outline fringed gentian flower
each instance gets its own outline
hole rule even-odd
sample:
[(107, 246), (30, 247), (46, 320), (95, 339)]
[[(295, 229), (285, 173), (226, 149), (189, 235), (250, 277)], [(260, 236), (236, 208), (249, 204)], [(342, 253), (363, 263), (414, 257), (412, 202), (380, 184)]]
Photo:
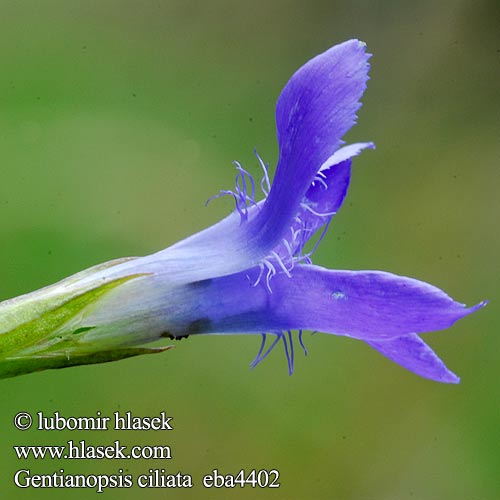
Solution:
[[(264, 175), (259, 187), (265, 198), (256, 202), (258, 188), (249, 173), (237, 162), (236, 190), (220, 192), (234, 197), (236, 207), (233, 213), (218, 223), (162, 251), (145, 257), (116, 260), (92, 268), (36, 292), (3, 302), (0, 306), (0, 376), (10, 376), (43, 369), (115, 360), (138, 354), (161, 351), (169, 348), (149, 348), (142, 345), (165, 337), (175, 339), (198, 334), (229, 334), (250, 333), (262, 336), (261, 346), (252, 366), (264, 359), (278, 342), (284, 345), (290, 374), (294, 364), (293, 330), (305, 352), (302, 333), (305, 329), (351, 337), (363, 341), (395, 362), (421, 376), (441, 382), (455, 383), (459, 381), (421, 338), (420, 333), (448, 328), (456, 321), (482, 307), (484, 302), (468, 309), (431, 284), (385, 272), (330, 270), (312, 264), (308, 241), (319, 232), (318, 244), (346, 196), (353, 157), (374, 144), (360, 143), (342, 147), (342, 137), (354, 124), (368, 77), (369, 63), (364, 43), (351, 39), (330, 49), (311, 60), (294, 74), (283, 90), (277, 102), (276, 117), (279, 157), (274, 182), (270, 184), (267, 167), (257, 154)], [(274, 339), (267, 348), (266, 341), (270, 335)]]

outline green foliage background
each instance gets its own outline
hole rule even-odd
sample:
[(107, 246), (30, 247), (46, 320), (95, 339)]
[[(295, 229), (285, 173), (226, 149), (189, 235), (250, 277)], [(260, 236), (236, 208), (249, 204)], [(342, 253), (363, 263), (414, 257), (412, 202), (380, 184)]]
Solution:
[[(467, 304), (490, 298), (491, 305), (447, 331), (428, 335), (429, 342), (463, 380), (459, 386), (440, 385), (413, 376), (358, 342), (327, 335), (306, 336), (309, 357), (297, 356), (295, 375), (288, 377), (284, 355), (276, 351), (253, 372), (248, 368), (260, 341), (250, 336), (189, 338), (162, 355), (141, 357), (110, 364), (53, 371), (0, 381), (0, 489), (7, 498), (88, 498), (90, 490), (18, 490), (11, 478), (20, 467), (34, 472), (115, 473), (121, 468), (136, 476), (156, 467), (191, 474), (196, 485), (192, 490), (107, 490), (105, 498), (333, 498), (342, 500), (435, 499), (495, 499), (500, 489), (499, 292), (499, 214), (500, 8), (495, 1), (256, 1), (1, 1), (0, 27), (0, 207), (0, 300), (30, 291), (100, 262), (121, 256), (149, 254), (215, 222), (232, 208), (229, 201), (214, 202), (206, 209), (202, 203), (216, 191), (233, 186), (233, 158), (257, 172), (253, 147), (273, 165), (277, 157), (274, 123), (274, 101), (292, 72), (314, 55), (347, 38), (361, 37), (373, 54), (371, 78), (358, 124), (346, 139), (375, 141), (378, 149), (357, 159), (349, 197), (315, 256), (315, 263), (335, 268), (388, 270), (432, 282)], [(11, 420), (19, 410), (81, 416), (130, 411), (151, 417), (163, 410), (174, 417), (174, 432), (17, 432)], [(97, 444), (171, 444), (174, 458), (168, 462), (18, 461), (11, 447), (18, 444), (63, 444), (70, 439)], [(281, 473), (279, 490), (202, 490), (201, 477), (216, 467), (225, 473), (254, 468), (278, 468)]]

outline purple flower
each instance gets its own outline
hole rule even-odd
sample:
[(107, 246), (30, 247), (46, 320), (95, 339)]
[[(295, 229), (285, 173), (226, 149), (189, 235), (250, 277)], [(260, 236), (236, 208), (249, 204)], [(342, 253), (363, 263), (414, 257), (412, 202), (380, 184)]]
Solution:
[[(158, 253), (101, 265), (53, 286), (75, 295), (121, 279), (119, 285), (105, 292), (57, 328), (57, 339), (65, 339), (65, 357), (128, 348), (164, 337), (179, 338), (197, 334), (258, 334), (262, 336), (260, 351), (251, 366), (259, 364), (279, 341), (283, 343), (291, 374), (294, 362), (293, 331), (298, 330), (299, 343), (305, 351), (302, 335), (304, 329), (351, 337), (365, 342), (395, 362), (421, 376), (442, 382), (455, 383), (459, 380), (420, 337), (421, 333), (450, 327), (454, 322), (482, 307), (484, 302), (468, 309), (431, 284), (381, 271), (358, 271), (330, 270), (311, 264), (310, 238), (320, 230), (318, 246), (332, 218), (338, 211), (346, 195), (350, 179), (352, 158), (374, 144), (360, 143), (342, 147), (342, 137), (354, 124), (368, 77), (369, 64), (364, 42), (351, 40), (331, 48), (308, 62), (293, 75), (278, 99), (276, 115), (279, 156), (274, 182), (270, 185), (267, 167), (257, 154), (264, 175), (260, 185), (265, 198), (257, 203), (255, 182), (248, 172), (237, 162), (236, 190), (220, 192), (234, 197), (236, 210), (222, 221)], [(61, 351), (53, 335), (50, 347), (51, 356)], [(266, 349), (267, 336), (275, 337)]]

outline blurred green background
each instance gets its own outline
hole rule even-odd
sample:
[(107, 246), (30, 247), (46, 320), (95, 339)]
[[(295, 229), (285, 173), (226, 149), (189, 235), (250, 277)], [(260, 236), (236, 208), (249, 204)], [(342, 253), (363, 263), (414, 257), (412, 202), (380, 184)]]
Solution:
[[(496, 1), (253, 1), (1, 1), (0, 29), (0, 208), (0, 300), (31, 291), (89, 266), (115, 257), (149, 254), (217, 221), (232, 208), (228, 200), (202, 206), (207, 197), (234, 184), (233, 159), (258, 172), (253, 147), (273, 165), (278, 157), (274, 129), (274, 105), (279, 92), (295, 69), (327, 47), (354, 36), (363, 39), (373, 54), (371, 77), (358, 124), (347, 136), (349, 141), (374, 140), (378, 148), (357, 158), (349, 197), (315, 256), (315, 263), (334, 268), (387, 270), (429, 281), (470, 305), (487, 298), (491, 305), (448, 330), (425, 337), (463, 381), (459, 386), (440, 385), (408, 373), (359, 342), (329, 335), (305, 336), (310, 355), (297, 354), (295, 375), (288, 377), (284, 355), (277, 350), (253, 372), (247, 366), (257, 352), (259, 339), (247, 336), (189, 338), (162, 355), (135, 358), (111, 364), (51, 371), (1, 381), (0, 488), (5, 498), (88, 498), (93, 490), (19, 490), (11, 478), (20, 467), (44, 474), (61, 469), (71, 473), (147, 473), (150, 468), (191, 474), (196, 485), (192, 490), (107, 490), (105, 498), (318, 498), (382, 500), (395, 499), (496, 499), (500, 488), (499, 292), (500, 136), (500, 4)], [(153, 416), (164, 410), (174, 418), (174, 432), (18, 432), (11, 423), (16, 412), (58, 411), (67, 416), (94, 416), (98, 410), (105, 416), (117, 411)], [(18, 461), (11, 446), (21, 444), (63, 444), (70, 439), (97, 444), (171, 444), (172, 461)], [(202, 490), (200, 478), (214, 468), (235, 473), (242, 469), (276, 468), (281, 472), (279, 490)]]

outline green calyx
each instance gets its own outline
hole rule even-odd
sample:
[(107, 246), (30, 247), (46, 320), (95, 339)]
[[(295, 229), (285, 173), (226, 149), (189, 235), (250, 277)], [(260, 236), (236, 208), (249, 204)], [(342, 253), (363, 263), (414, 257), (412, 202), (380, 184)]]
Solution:
[(36, 298), (31, 294), (0, 304), (0, 379), (47, 369), (113, 361), (142, 354), (162, 352), (172, 347), (148, 348), (137, 346), (101, 344), (97, 338), (86, 342), (86, 334), (94, 329), (92, 325), (68, 328), (68, 323), (76, 318), (84, 318), (86, 310), (111, 291), (129, 281), (144, 275), (136, 274), (111, 280), (99, 285), (94, 284), (79, 290), (71, 281), (69, 288), (67, 280), (37, 292)]

